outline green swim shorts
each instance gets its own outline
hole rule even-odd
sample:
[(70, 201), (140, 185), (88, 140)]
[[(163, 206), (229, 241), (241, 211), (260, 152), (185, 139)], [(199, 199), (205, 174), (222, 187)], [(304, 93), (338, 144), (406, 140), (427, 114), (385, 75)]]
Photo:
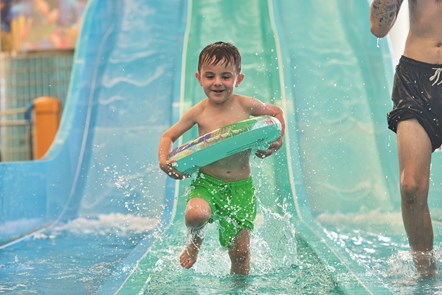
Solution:
[(254, 226), (253, 222), (256, 216), (256, 211), (257, 205), (254, 186), (251, 177), (242, 180), (231, 182), (226, 182), (203, 173), (199, 172), (197, 178), (193, 180), (190, 189), (188, 196), (188, 201), (192, 198), (200, 198), (206, 200), (210, 205), (212, 212), (212, 216), (209, 220), (209, 224), (217, 220), (219, 224), (219, 238), (220, 244), (224, 247), (229, 247), (233, 238), (236, 237), (243, 228), (247, 228), (253, 230)]

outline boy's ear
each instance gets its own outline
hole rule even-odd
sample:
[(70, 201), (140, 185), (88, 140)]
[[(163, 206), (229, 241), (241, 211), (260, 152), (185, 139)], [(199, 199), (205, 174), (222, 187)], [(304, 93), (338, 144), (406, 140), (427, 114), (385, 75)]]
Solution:
[(237, 78), (237, 80), (235, 86), (238, 87), (243, 80), (245, 76), (243, 73), (240, 73)]
[(200, 75), (199, 72), (196, 72), (195, 75), (196, 78), (201, 85)]

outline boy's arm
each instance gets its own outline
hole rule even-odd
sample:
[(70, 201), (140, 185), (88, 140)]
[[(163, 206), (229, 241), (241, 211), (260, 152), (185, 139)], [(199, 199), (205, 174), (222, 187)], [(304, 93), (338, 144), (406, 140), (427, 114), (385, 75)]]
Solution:
[(184, 174), (173, 168), (173, 162), (169, 161), (168, 159), (168, 155), (171, 150), (173, 145), (173, 141), (166, 131), (166, 133), (161, 137), (159, 145), (158, 152), (159, 165), (161, 169), (162, 170), (169, 176), (175, 179), (183, 179), (187, 177), (188, 176)]
[(168, 156), (172, 148), (175, 141), (195, 124), (195, 122), (193, 114), (195, 113), (194, 109), (191, 109), (176, 123), (163, 133), (161, 137), (159, 142), (158, 153), (158, 157), (160, 168), (167, 174), (171, 177), (175, 179), (183, 179), (189, 176), (180, 172), (173, 167), (173, 161), (168, 161)]
[(385, 37), (393, 26), (395, 22), (401, 6), (403, 0), (373, 0), (370, 9), (370, 30), (372, 34), (379, 38)]
[(280, 121), (281, 125), (281, 134), (279, 139), (269, 145), (268, 149), (264, 150), (258, 150), (255, 155), (260, 158), (264, 158), (272, 154), (278, 150), (282, 146), (283, 142), (283, 138), (285, 133), (285, 122), (284, 113), (282, 109), (276, 105), (264, 103), (256, 99), (252, 98), (246, 98), (245, 100), (247, 109), (249, 107), (250, 115), (254, 116), (258, 116), (269, 115), (274, 117)]

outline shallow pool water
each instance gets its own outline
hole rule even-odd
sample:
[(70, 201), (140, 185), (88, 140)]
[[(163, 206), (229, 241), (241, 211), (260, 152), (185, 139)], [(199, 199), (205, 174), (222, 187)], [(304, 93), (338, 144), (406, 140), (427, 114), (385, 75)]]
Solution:
[(439, 271), (435, 278), (421, 278), (417, 273), (413, 263), (407, 239), (404, 231), (400, 212), (382, 212), (376, 211), (366, 211), (362, 214), (346, 214), (323, 215), (318, 218), (324, 226), (324, 232), (334, 245), (349, 254), (350, 258), (365, 269), (365, 276), (372, 278), (396, 294), (442, 294), (442, 275), (440, 271), (442, 264), (442, 230), (437, 221), (433, 221), (435, 237), (433, 255), (436, 261)]
[[(168, 230), (160, 233), (153, 230), (159, 221), (154, 218), (144, 218), (128, 215), (103, 215), (92, 218), (81, 217), (69, 223), (41, 232), (22, 242), (2, 250), (0, 261), (0, 294), (94, 294), (106, 282), (112, 279), (126, 264), (125, 258), (142, 240), (151, 239), (156, 241), (148, 251), (148, 256), (137, 269), (138, 275), (134, 278), (145, 294), (344, 294), (340, 287), (353, 283), (354, 277), (349, 273), (341, 273), (337, 267), (318, 257), (298, 229), (287, 207), (278, 213), (261, 205), (256, 222), (256, 229), (252, 235), (252, 250), (251, 271), (248, 277), (229, 275), (230, 262), (227, 251), (219, 246), (216, 224), (209, 224), (206, 229), (206, 237), (197, 262), (191, 270), (183, 269), (179, 264), (179, 256), (188, 238), (184, 222), (179, 220), (169, 225)], [(398, 227), (398, 232), (388, 233), (383, 232), (380, 223), (364, 229), (353, 216), (347, 216), (349, 222), (342, 222), (343, 215), (331, 217), (322, 215), (318, 218), (324, 225), (324, 233), (334, 247), (348, 253), (352, 260), (365, 270), (365, 278), (385, 287), (396, 294), (442, 294), (441, 274), (432, 279), (420, 279), (416, 274), (405, 238)], [(442, 257), (440, 237), (435, 243), (434, 255), (440, 268)], [(397, 212), (387, 217), (394, 222)], [(333, 225), (331, 221), (338, 219), (340, 227)], [(367, 216), (379, 213), (367, 212)], [(348, 224), (348, 228), (341, 225)]]
[(69, 223), (40, 232), (17, 244), (1, 250), (0, 263), (0, 294), (93, 294), (99, 287), (112, 273), (116, 266), (122, 263), (125, 258), (141, 240), (150, 234), (150, 230), (157, 224), (158, 220), (138, 217), (131, 215), (111, 214), (109, 215), (101, 215), (94, 218), (78, 218)]
[(93, 218), (79, 218), (70, 222), (36, 234), (26, 240), (2, 250), (0, 261), (0, 293), (9, 294), (93, 294), (125, 264), (125, 258), (141, 240), (150, 237), (157, 240), (149, 251), (149, 259), (140, 270), (145, 273), (139, 277), (143, 282), (145, 294), (278, 294), (340, 294), (340, 289), (332, 277), (333, 267), (324, 264), (297, 233), (289, 214), (280, 215), (263, 208), (257, 220), (257, 229), (252, 236), (252, 252), (251, 275), (247, 277), (229, 275), (230, 262), (227, 251), (219, 246), (217, 229), (214, 224), (208, 225), (206, 231), (206, 239), (195, 266), (189, 270), (183, 269), (179, 264), (178, 258), (187, 241), (187, 232), (182, 221), (172, 225), (166, 233), (156, 233), (152, 230), (159, 220), (124, 215), (100, 216)]
[(237, 294), (341, 294), (338, 286), (329, 275), (331, 269), (322, 264), (312, 251), (300, 240), (292, 247), (297, 247), (297, 255), (290, 260), (282, 261), (280, 265), (275, 266), (268, 263), (270, 253), (262, 249), (263, 245), (256, 245), (258, 240), (254, 239), (251, 273), (248, 277), (232, 276), (227, 273), (230, 267), (227, 252), (212, 245), (205, 245), (200, 254), (200, 259), (192, 270), (184, 270), (179, 266), (177, 253), (182, 250), (182, 246), (171, 249), (164, 249), (161, 258), (156, 262), (148, 279), (146, 287), (146, 294)]
[[(136, 286), (146, 294), (343, 294), (340, 286), (355, 283), (352, 274), (344, 273), (337, 267), (319, 258), (297, 229), (292, 215), (288, 211), (276, 212), (268, 208), (260, 206), (255, 229), (252, 233), (251, 246), (252, 255), (250, 275), (246, 277), (230, 275), (230, 261), (227, 251), (219, 245), (217, 227), (214, 223), (206, 226), (205, 239), (196, 263), (191, 269), (183, 269), (179, 264), (179, 256), (188, 242), (187, 231), (182, 220), (176, 220), (154, 245), (149, 249), (147, 254), (139, 264), (134, 275), (129, 278), (128, 285)], [(130, 286), (125, 289), (130, 291)]]

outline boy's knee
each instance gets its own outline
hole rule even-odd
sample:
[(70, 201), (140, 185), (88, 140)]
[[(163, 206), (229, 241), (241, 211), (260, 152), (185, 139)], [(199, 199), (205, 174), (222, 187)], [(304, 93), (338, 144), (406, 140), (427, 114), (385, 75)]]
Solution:
[(200, 227), (204, 225), (210, 218), (212, 213), (211, 214), (211, 209), (207, 202), (201, 199), (191, 199), (186, 207), (185, 214), (186, 225), (189, 227)]

